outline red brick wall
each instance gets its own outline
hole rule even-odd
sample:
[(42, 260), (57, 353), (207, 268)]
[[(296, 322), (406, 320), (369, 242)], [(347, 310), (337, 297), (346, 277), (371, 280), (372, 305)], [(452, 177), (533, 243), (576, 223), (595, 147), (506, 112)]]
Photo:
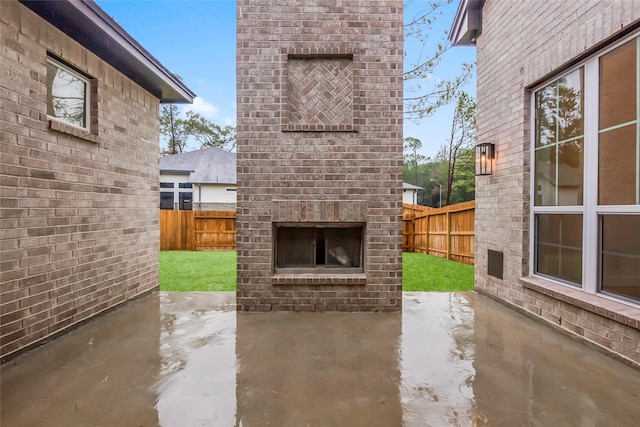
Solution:
[[(359, 1), (345, 0), (338, 2), (299, 0), (238, 0), (237, 5), (238, 197), (238, 310), (398, 310), (401, 306), (402, 209), (402, 0)], [(291, 221), (331, 223), (343, 221), (362, 222), (366, 225), (364, 275), (274, 276), (272, 237), (273, 223), (284, 219)], [(312, 79), (328, 88), (328, 92), (307, 90)]]
[[(158, 100), (16, 1), (1, 1), (0, 6), (0, 24), (2, 28), (2, 57), (0, 61), (1, 146), (0, 173), (2, 245), (0, 255), (0, 355), (6, 356), (158, 286), (157, 257), (159, 245), (158, 181)], [(49, 124), (46, 112), (46, 70), (47, 50), (95, 78), (94, 97), (97, 115), (91, 134)]]

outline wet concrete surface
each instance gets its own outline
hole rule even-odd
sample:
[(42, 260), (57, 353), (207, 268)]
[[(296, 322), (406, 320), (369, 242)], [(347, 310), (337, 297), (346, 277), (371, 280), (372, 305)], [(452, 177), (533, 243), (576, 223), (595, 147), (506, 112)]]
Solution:
[(472, 293), (406, 293), (402, 313), (236, 313), (234, 293), (161, 293), (147, 296), (2, 365), (0, 422), (2, 426), (373, 426), (635, 426), (640, 418), (640, 372), (480, 295)]

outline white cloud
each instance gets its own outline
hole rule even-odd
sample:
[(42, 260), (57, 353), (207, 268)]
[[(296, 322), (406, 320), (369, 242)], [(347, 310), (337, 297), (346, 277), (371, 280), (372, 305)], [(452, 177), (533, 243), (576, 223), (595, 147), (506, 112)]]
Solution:
[(192, 111), (201, 115), (207, 119), (212, 120), (216, 119), (218, 115), (220, 109), (216, 106), (206, 101), (200, 97), (195, 97), (193, 103), (184, 107), (184, 112)]

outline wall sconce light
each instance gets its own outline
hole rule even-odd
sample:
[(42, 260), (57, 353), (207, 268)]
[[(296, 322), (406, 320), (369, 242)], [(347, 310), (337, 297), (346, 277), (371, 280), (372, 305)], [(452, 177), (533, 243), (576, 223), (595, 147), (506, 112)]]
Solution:
[(491, 175), (493, 171), (493, 165), (495, 157), (495, 144), (491, 143), (484, 143), (476, 145), (475, 150), (475, 176), (484, 175)]

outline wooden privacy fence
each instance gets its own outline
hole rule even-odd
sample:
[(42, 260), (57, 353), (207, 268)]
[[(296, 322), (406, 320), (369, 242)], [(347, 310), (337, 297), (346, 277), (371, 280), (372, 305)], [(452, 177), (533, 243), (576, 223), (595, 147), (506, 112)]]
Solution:
[(178, 210), (160, 210), (160, 250), (234, 250), (236, 245), (236, 211), (200, 211)]
[(415, 205), (403, 204), (403, 251), (424, 253), (471, 265), (474, 265), (474, 239), (475, 235), (474, 226), (475, 202), (471, 201), (436, 209)]
[[(425, 253), (472, 265), (474, 264), (474, 224), (475, 202), (471, 201), (437, 209), (407, 204), (403, 204), (403, 251)], [(212, 211), (160, 210), (160, 250), (234, 250), (236, 245), (236, 211)]]

